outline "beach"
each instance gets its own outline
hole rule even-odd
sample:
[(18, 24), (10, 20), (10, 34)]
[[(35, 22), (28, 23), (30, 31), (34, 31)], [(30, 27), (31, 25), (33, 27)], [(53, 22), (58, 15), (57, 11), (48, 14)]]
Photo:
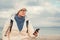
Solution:
[[(60, 40), (60, 35), (43, 35), (41, 36), (40, 36), (38, 40)], [(1, 40), (1, 37), (0, 39)]]

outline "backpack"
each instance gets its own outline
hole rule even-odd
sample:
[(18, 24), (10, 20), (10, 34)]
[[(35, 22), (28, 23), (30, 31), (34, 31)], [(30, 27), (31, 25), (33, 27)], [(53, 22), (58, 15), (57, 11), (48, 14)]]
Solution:
[[(5, 34), (6, 37), (7, 35), (6, 36), (7, 33), (9, 29), (10, 34), (12, 29), (13, 24), (13, 20), (11, 18), (10, 23), (10, 25)], [(27, 31), (26, 31), (28, 34), (28, 28), (29, 20), (27, 20), (26, 23)]]

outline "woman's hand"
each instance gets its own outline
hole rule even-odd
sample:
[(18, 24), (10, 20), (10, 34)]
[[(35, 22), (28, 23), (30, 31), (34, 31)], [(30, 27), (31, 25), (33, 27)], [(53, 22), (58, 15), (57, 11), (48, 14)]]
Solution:
[(33, 34), (34, 35), (37, 37), (38, 35), (38, 33), (40, 29), (38, 27), (38, 30), (37, 28)]
[(32, 34), (36, 37), (38, 36), (38, 32), (36, 31)]

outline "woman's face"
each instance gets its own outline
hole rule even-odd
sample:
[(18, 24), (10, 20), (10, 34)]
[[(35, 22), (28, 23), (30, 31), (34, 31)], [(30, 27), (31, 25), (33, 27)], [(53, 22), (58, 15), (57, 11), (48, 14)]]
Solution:
[(26, 9), (21, 9), (18, 15), (21, 16), (25, 16), (26, 12)]

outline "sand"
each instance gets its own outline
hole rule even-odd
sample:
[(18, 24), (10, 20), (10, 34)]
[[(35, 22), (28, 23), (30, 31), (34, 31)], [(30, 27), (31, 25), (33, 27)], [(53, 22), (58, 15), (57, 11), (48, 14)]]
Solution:
[(60, 40), (60, 35), (44, 35), (46, 36), (42, 35), (44, 36), (40, 36), (40, 40)]
[[(60, 35), (41, 35), (38, 40), (60, 40)], [(1, 37), (0, 39), (1, 40)]]

